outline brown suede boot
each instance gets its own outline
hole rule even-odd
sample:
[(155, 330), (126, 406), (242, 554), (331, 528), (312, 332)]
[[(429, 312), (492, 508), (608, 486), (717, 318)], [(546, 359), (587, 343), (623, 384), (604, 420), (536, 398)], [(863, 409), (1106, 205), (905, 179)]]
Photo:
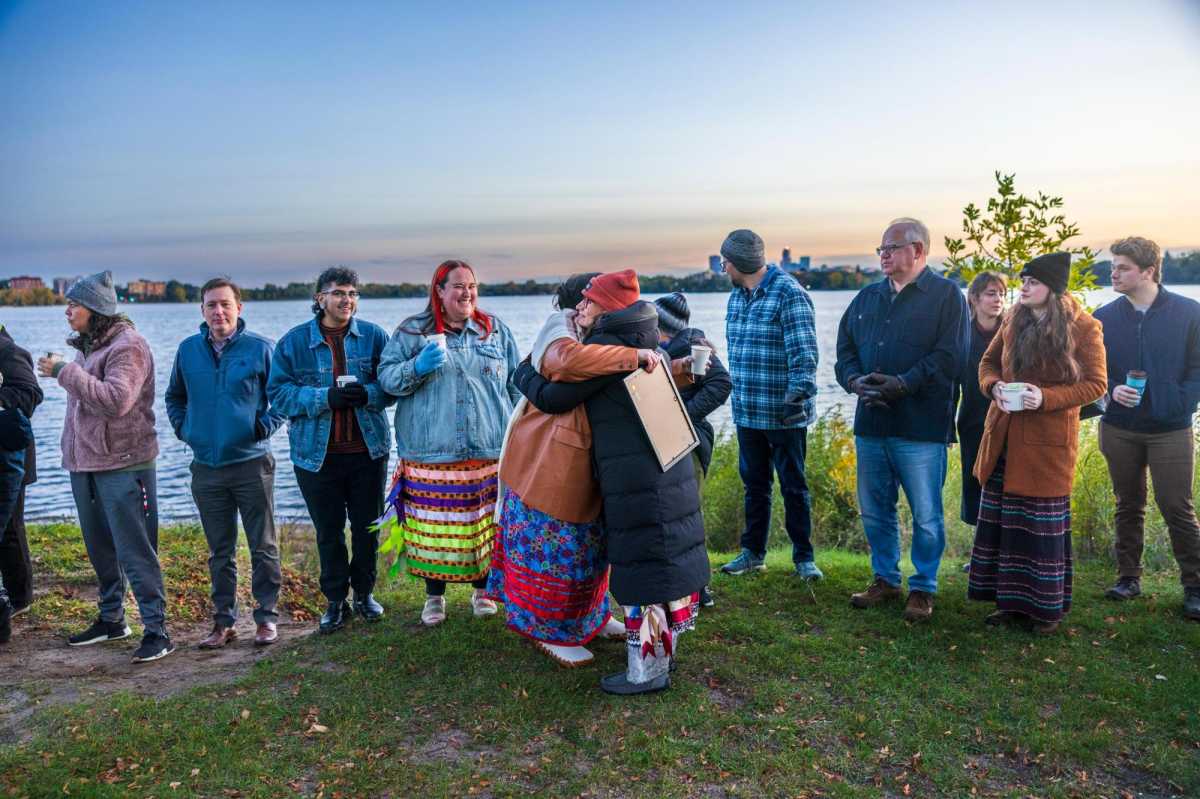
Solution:
[(909, 594), (903, 616), (906, 621), (915, 622), (927, 620), (933, 615), (934, 596), (927, 592), (913, 589)]
[(902, 592), (898, 586), (892, 586), (880, 577), (876, 578), (863, 592), (853, 593), (850, 598), (851, 605), (857, 608), (867, 608), (874, 607), (882, 602), (900, 599)]

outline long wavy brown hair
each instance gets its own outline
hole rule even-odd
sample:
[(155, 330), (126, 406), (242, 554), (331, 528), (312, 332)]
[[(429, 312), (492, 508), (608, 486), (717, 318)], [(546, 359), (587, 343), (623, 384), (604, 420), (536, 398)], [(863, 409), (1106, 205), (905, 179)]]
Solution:
[(1075, 353), (1075, 342), (1073, 334), (1073, 322), (1081, 310), (1076, 300), (1069, 294), (1058, 296), (1052, 293), (1045, 304), (1045, 312), (1040, 319), (1030, 307), (1018, 303), (1010, 312), (1009, 324), (1013, 328), (1010, 366), (1015, 379), (1030, 379), (1058, 383), (1075, 383), (1081, 378), (1081, 368)]
[(65, 342), (70, 346), (88, 355), (110, 337), (113, 329), (118, 326), (125, 326), (134, 327), (132, 320), (124, 314), (120, 313), (110, 316), (97, 313), (93, 311), (90, 316), (85, 330), (69, 337)]

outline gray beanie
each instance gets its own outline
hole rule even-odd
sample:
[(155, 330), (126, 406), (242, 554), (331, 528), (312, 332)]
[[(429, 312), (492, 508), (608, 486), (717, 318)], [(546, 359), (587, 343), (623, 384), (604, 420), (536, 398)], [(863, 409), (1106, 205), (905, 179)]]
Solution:
[(107, 271), (81, 278), (73, 283), (67, 290), (65, 295), (66, 299), (73, 301), (100, 315), (107, 316), (114, 316), (118, 313), (117, 296), (115, 291), (111, 271)]
[(731, 263), (739, 272), (750, 274), (757, 272), (765, 266), (764, 247), (762, 239), (755, 233), (747, 229), (740, 229), (732, 232), (728, 235), (721, 247), (720, 254)]

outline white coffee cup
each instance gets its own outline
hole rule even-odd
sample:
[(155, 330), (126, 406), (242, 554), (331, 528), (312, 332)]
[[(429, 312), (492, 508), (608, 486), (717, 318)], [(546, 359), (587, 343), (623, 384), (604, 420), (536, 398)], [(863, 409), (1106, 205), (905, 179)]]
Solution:
[(446, 335), (443, 333), (437, 333), (427, 336), (428, 340), (437, 344), (437, 345), (443, 352), (447, 352)]
[(709, 347), (702, 345), (692, 345), (691, 350), (691, 371), (693, 375), (698, 376), (704, 375), (707, 371), (709, 358), (712, 351)]
[(337, 388), (343, 388), (351, 384), (358, 382), (358, 378), (354, 375), (339, 375), (336, 379)]
[(1013, 382), (1005, 384), (1002, 393), (1003, 400), (1002, 407), (1009, 412), (1018, 412), (1024, 410), (1024, 402), (1023, 397), (1026, 387), (1024, 383)]

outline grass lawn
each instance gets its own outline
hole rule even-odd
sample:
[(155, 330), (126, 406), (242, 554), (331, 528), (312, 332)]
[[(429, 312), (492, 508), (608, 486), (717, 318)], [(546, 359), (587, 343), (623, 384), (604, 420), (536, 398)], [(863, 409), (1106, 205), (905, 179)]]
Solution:
[[(334, 636), (311, 636), (283, 644), (243, 676), (152, 700), (125, 692), (37, 713), (31, 739), (0, 747), (0, 792), (16, 796), (513, 796), (912, 796), (1200, 796), (1200, 626), (1179, 617), (1180, 589), (1170, 573), (1147, 576), (1143, 600), (1118, 606), (1099, 598), (1112, 575), (1106, 566), (1084, 564), (1076, 578), (1076, 605), (1060, 635), (1044, 639), (981, 624), (989, 608), (965, 601), (965, 577), (948, 561), (933, 623), (912, 627), (900, 620), (901, 605), (861, 612), (848, 607), (847, 594), (868, 582), (866, 557), (837, 551), (818, 554), (828, 578), (813, 591), (790, 577), (786, 554), (773, 551), (766, 576), (713, 579), (719, 603), (682, 642), (672, 690), (652, 697), (608, 698), (595, 687), (600, 675), (623, 668), (623, 643), (597, 642), (595, 665), (575, 670), (560, 669), (495, 620), (470, 617), (465, 587), (450, 590), (450, 619), (438, 629), (418, 624), (420, 585), (406, 578), (378, 592), (389, 614), (371, 628), (358, 621)], [(177, 654), (137, 669), (149, 680), (169, 681)]]

